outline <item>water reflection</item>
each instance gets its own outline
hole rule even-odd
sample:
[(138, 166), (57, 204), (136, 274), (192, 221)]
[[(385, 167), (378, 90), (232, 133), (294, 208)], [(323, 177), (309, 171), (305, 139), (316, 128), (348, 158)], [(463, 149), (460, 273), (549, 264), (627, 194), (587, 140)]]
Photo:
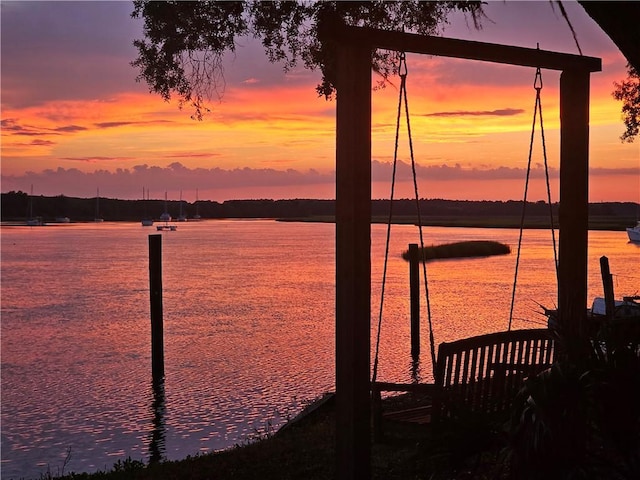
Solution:
[[(335, 227), (331, 224), (287, 223), (260, 221), (187, 222), (176, 236), (163, 237), (165, 353), (171, 360), (171, 380), (154, 396), (149, 378), (149, 315), (143, 307), (149, 303), (148, 232), (137, 224), (77, 225), (56, 229), (3, 228), (1, 245), (2, 335), (2, 478), (38, 478), (44, 464), (60, 465), (59, 450), (73, 445), (73, 471), (95, 471), (125, 457), (176, 460), (196, 453), (227, 448), (245, 440), (277, 412), (296, 412), (301, 404), (334, 387), (335, 289)], [(435, 344), (506, 329), (515, 259), (513, 255), (472, 260), (437, 262), (429, 265), (429, 287)], [(433, 381), (427, 325), (424, 321), (419, 365), (411, 362), (407, 263), (399, 255), (417, 236), (416, 226), (394, 226), (386, 287), (378, 380), (401, 383)], [(555, 269), (548, 231), (526, 230), (514, 317), (518, 329), (544, 318), (538, 306), (555, 307)], [(589, 236), (589, 299), (603, 294), (599, 258), (608, 255), (617, 297), (638, 292), (638, 247), (628, 243), (625, 232), (590, 231)], [(515, 246), (519, 231), (511, 229), (475, 229), (428, 227), (428, 243), (441, 244), (456, 240), (495, 240)], [(375, 224), (372, 228), (372, 305), (379, 304), (387, 226)], [(276, 416), (272, 427), (276, 428), (283, 422)], [(198, 262), (189, 261), (197, 251)]]
[(412, 356), (410, 370), (410, 374), (412, 383), (422, 383), (422, 378), (420, 364), (420, 359), (419, 355)]
[(165, 418), (166, 408), (165, 397), (164, 380), (152, 382), (152, 392), (153, 392), (151, 405), (152, 419), (152, 429), (150, 434), (149, 449), (149, 463), (157, 463), (161, 461), (165, 458), (166, 448), (165, 437), (166, 439), (166, 429)]

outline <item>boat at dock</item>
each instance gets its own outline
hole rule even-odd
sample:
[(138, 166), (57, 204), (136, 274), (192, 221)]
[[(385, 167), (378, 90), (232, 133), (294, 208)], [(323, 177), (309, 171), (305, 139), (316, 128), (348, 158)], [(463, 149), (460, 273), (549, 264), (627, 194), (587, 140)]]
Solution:
[(100, 217), (99, 206), (99, 199), (100, 197), (99, 192), (99, 188), (97, 189), (96, 202), (96, 214), (93, 222), (100, 223), (104, 222), (104, 219)]
[[(596, 296), (592, 302), (591, 308), (587, 308), (585, 318), (594, 331), (607, 322), (611, 322), (617, 324), (631, 322), (640, 330), (640, 296), (636, 294), (629, 296), (623, 296), (621, 300), (615, 299), (613, 283), (613, 277), (610, 271), (608, 258), (605, 256), (600, 257), (600, 265), (603, 282), (604, 297)], [(545, 315), (548, 319), (548, 328), (557, 328), (559, 318), (557, 309), (547, 309), (542, 307)]]
[(185, 222), (187, 221), (187, 217), (183, 212), (183, 205), (182, 194), (182, 190), (180, 190), (180, 199), (179, 204), (180, 212), (177, 220), (180, 222)]
[(172, 220), (172, 218), (168, 211), (167, 193), (165, 190), (165, 193), (164, 211), (160, 216), (160, 221), (168, 222)]
[(43, 226), (44, 224), (43, 218), (39, 216), (33, 217), (33, 184), (31, 187), (29, 198), (29, 216), (26, 222), (26, 226)]
[(199, 213), (199, 202), (198, 189), (196, 189), (196, 199), (195, 203), (196, 211), (195, 215), (193, 216), (193, 220), (197, 221), (201, 220), (201, 216)]
[(167, 202), (167, 192), (165, 192), (165, 211), (161, 214), (160, 219), (161, 221), (166, 222), (162, 225), (156, 225), (157, 231), (177, 231), (177, 225), (172, 225), (168, 223), (172, 220), (172, 216), (168, 213)]
[[(627, 318), (632, 317), (640, 319), (640, 296), (629, 296), (624, 298), (621, 300), (614, 300), (614, 318)], [(592, 306), (589, 312), (592, 317), (597, 316), (606, 316), (606, 302), (604, 297), (595, 297), (593, 301)]]
[[(605, 321), (610, 317), (615, 323), (628, 322), (633, 322), (633, 324), (640, 326), (640, 296), (624, 296), (621, 300), (617, 299), (613, 301), (614, 306), (613, 315), (608, 317), (606, 307), (606, 301), (604, 297), (594, 297), (591, 308), (587, 308), (585, 317), (588, 323), (593, 329), (597, 329)], [(558, 311), (555, 309), (547, 309), (543, 307), (544, 314), (547, 318), (547, 327), (554, 329), (558, 327)]]
[(42, 217), (35, 217), (33, 218), (29, 218), (26, 223), (27, 226), (43, 226), (44, 224)]
[(635, 227), (632, 227), (626, 228), (626, 231), (630, 242), (639, 243), (640, 243), (640, 221), (638, 221)]
[(157, 231), (176, 231), (177, 229), (177, 225), (163, 224), (165, 225), (156, 225)]
[(145, 207), (145, 216), (141, 221), (141, 225), (144, 226), (153, 226), (154, 222), (153, 218), (147, 215), (147, 206), (149, 199), (149, 191), (150, 190), (146, 189), (146, 195), (145, 193), (145, 189), (143, 186), (143, 200)]

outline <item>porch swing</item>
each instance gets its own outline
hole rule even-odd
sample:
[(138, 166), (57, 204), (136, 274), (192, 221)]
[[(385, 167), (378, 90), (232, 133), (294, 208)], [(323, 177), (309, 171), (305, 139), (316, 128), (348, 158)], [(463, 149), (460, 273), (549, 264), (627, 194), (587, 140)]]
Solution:
[(540, 116), (540, 125), (556, 276), (556, 281), (558, 276), (558, 265), (541, 102), (542, 79), (540, 67), (536, 69), (534, 84), (536, 95), (521, 216), (517, 253), (507, 331), (486, 334), (440, 344), (436, 355), (427, 276), (426, 260), (421, 260), (427, 312), (430, 352), (434, 382), (406, 384), (383, 382), (377, 381), (385, 289), (392, 220), (401, 113), (404, 104), (411, 162), (421, 251), (424, 252), (424, 241), (406, 86), (406, 80), (408, 72), (405, 53), (401, 51), (398, 71), (400, 82), (390, 200), (379, 314), (371, 387), (373, 407), (373, 425), (375, 438), (381, 437), (382, 413), (382, 392), (402, 392), (431, 397), (431, 404), (385, 413), (386, 419), (422, 424), (438, 424), (445, 420), (461, 419), (476, 414), (490, 414), (502, 412), (509, 408), (513, 399), (526, 378), (550, 367), (554, 360), (554, 342), (549, 330), (545, 328), (513, 330), (512, 323), (525, 217), (535, 129), (538, 112)]

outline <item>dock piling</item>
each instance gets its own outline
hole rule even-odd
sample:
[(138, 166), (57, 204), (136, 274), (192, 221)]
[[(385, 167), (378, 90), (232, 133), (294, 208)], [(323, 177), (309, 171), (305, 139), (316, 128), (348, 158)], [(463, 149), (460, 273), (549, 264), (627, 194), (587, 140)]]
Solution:
[(164, 359), (163, 336), (163, 309), (162, 286), (162, 236), (158, 234), (153, 235), (149, 235), (149, 260), (150, 294), (151, 332), (152, 378), (154, 383), (162, 382), (164, 378)]
[(602, 256), (600, 259), (601, 273), (603, 284), (605, 303), (605, 312), (608, 319), (612, 320), (615, 315), (615, 305), (613, 281), (607, 256)]
[(417, 244), (409, 244), (410, 285), (411, 328), (411, 355), (415, 358), (419, 356), (420, 352), (420, 290), (419, 267), (419, 250)]

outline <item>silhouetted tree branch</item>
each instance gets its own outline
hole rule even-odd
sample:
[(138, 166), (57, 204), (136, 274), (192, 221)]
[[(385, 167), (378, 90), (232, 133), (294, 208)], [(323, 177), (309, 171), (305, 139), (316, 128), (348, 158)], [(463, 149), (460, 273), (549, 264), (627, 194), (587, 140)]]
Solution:
[[(225, 53), (234, 52), (239, 38), (251, 35), (260, 39), (270, 62), (282, 62), (286, 71), (300, 64), (311, 70), (321, 69), (322, 81), (316, 88), (318, 95), (330, 98), (335, 94), (335, 74), (333, 63), (335, 45), (330, 37), (321, 34), (337, 23), (391, 30), (402, 30), (423, 34), (435, 34), (453, 10), (470, 14), (476, 28), (480, 28), (480, 19), (484, 16), (481, 1), (404, 1), (400, 2), (370, 1), (343, 2), (339, 1), (228, 1), (165, 1), (135, 0), (132, 17), (144, 19), (144, 38), (134, 42), (139, 56), (131, 64), (140, 69), (138, 80), (146, 81), (152, 91), (158, 93), (167, 101), (176, 94), (181, 106), (190, 105), (194, 110), (193, 118), (201, 119), (208, 110), (207, 103), (223, 94), (225, 85), (222, 59)], [(613, 2), (579, 1), (583, 8), (611, 38), (633, 67), (627, 80), (616, 85), (615, 98), (623, 101), (622, 111), (627, 129), (621, 138), (631, 142), (638, 133), (638, 111), (640, 107), (640, 94), (636, 75), (640, 67), (640, 29), (637, 22), (640, 17), (640, 2)], [(389, 77), (397, 73), (397, 52), (377, 50), (372, 56), (372, 69), (380, 75), (378, 87), (384, 86)], [(561, 1), (554, 0), (567, 22), (578, 45), (577, 37)]]
[[(396, 2), (378, 1), (365, 2), (245, 1), (226, 2), (210, 1), (187, 2), (177, 1), (157, 2), (146, 0), (135, 0), (132, 17), (144, 19), (144, 39), (134, 41), (139, 56), (131, 63), (141, 71), (137, 79), (146, 81), (152, 91), (158, 93), (167, 101), (174, 94), (180, 98), (180, 107), (186, 103), (194, 108), (194, 118), (200, 119), (208, 110), (205, 104), (222, 94), (225, 86), (222, 59), (225, 53), (235, 51), (237, 38), (251, 35), (260, 39), (270, 61), (284, 63), (285, 72), (300, 63), (310, 70), (321, 69), (322, 79), (316, 89), (319, 95), (330, 99), (335, 92), (335, 74), (332, 61), (334, 44), (319, 33), (329, 24), (342, 23), (353, 26), (365, 26), (390, 30), (403, 30), (423, 34), (434, 34), (452, 11), (460, 11), (470, 14), (476, 28), (483, 14), (481, 1), (441, 1), (437, 2), (409, 1)], [(389, 77), (397, 72), (396, 52), (376, 51), (372, 59), (372, 69), (382, 77), (377, 86), (383, 86)]]
[(620, 83), (614, 82), (616, 88), (613, 94), (615, 99), (623, 102), (622, 110), (623, 120), (625, 124), (626, 130), (620, 137), (622, 141), (631, 142), (640, 134), (640, 78), (639, 71), (630, 64), (628, 64), (628, 76), (626, 80)]

